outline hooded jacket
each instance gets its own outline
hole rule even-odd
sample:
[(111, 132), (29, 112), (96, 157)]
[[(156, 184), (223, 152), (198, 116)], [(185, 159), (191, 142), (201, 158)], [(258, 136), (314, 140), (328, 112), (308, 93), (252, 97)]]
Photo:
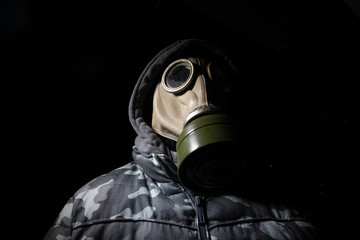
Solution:
[(316, 229), (299, 211), (279, 204), (251, 199), (239, 195), (201, 196), (186, 189), (177, 178), (176, 152), (170, 149), (151, 127), (149, 111), (151, 99), (154, 87), (166, 66), (173, 61), (190, 53), (203, 54), (224, 60), (236, 71), (235, 66), (223, 50), (211, 43), (201, 40), (190, 39), (178, 41), (159, 52), (148, 64), (140, 76), (136, 84), (130, 101), (129, 110), (130, 121), (137, 135), (133, 149), (133, 161), (121, 167), (94, 179), (78, 190), (68, 201), (52, 226), (47, 233), (44, 239), (51, 240), (79, 239), (84, 240), (107, 239), (213, 239), (315, 239)]

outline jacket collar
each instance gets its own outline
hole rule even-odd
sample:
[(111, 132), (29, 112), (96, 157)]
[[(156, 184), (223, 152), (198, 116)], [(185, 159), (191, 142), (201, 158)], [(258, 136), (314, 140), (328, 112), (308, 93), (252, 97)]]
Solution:
[(134, 161), (144, 172), (147, 175), (156, 181), (162, 183), (166, 183), (176, 181), (174, 182), (179, 182), (177, 175), (177, 167), (173, 161), (172, 158), (165, 154), (154, 153), (147, 155), (141, 152), (134, 145), (132, 154)]

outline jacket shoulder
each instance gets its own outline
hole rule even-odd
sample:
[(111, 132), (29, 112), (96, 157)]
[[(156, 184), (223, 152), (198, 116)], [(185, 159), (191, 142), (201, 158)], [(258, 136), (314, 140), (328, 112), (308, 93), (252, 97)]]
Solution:
[[(120, 209), (125, 208), (124, 204), (127, 201), (121, 201), (122, 199), (126, 199), (127, 195), (137, 189), (139, 180), (145, 179), (145, 176), (141, 168), (132, 162), (110, 172), (97, 177), (80, 188), (67, 202), (59, 214), (53, 225), (49, 230), (44, 239), (57, 239), (58, 237), (66, 239), (70, 237), (74, 228), (84, 225), (111, 218)], [(111, 202), (117, 202), (116, 209), (114, 209), (114, 205), (107, 204)]]
[(73, 218), (75, 218), (77, 224), (85, 221), (89, 221), (97, 219), (108, 218), (112, 216), (111, 210), (117, 212), (112, 205), (110, 209), (109, 203), (118, 203), (117, 206), (123, 208), (122, 204), (127, 197), (132, 192), (137, 191), (142, 181), (144, 182), (146, 178), (141, 168), (132, 162), (103, 175), (102, 175), (89, 182), (77, 191), (73, 196), (74, 208), (77, 209), (73, 214)]

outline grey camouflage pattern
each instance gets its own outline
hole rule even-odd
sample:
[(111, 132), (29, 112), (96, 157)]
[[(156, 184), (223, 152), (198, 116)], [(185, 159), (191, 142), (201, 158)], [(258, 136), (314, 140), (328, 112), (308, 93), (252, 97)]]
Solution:
[[(44, 239), (55, 239), (59, 240), (72, 239), (150, 239), (168, 239), (168, 236), (174, 236), (173, 239), (198, 239), (196, 211), (191, 200), (181, 186), (173, 181), (156, 181), (148, 176), (138, 164), (132, 162), (109, 173), (100, 176), (79, 189), (63, 208), (52, 228), (48, 232)], [(296, 211), (275, 205), (266, 205), (261, 203), (249, 201), (236, 196), (211, 197), (207, 198), (206, 211), (208, 222), (208, 228), (211, 239), (314, 239), (315, 228), (307, 221)], [(152, 164), (157, 172), (160, 167), (155, 156), (146, 157), (136, 154), (137, 161), (142, 160)]]
[(81, 188), (69, 199), (43, 240), (104, 240), (115, 239), (119, 240), (142, 239), (154, 240), (167, 239), (197, 239), (201, 236), (211, 240), (230, 239), (277, 239), (281, 240), (290, 239), (298, 240), (315, 239), (316, 229), (298, 212), (280, 205), (252, 201), (236, 196), (207, 197), (200, 205), (196, 204), (194, 195), (182, 187), (177, 178), (176, 153), (172, 152), (155, 133), (144, 117), (143, 106), (160, 74), (168, 64), (185, 52), (194, 54), (194, 52), (204, 53), (218, 60), (222, 59), (236, 73), (237, 68), (225, 52), (214, 44), (206, 41), (195, 39), (184, 39), (176, 42), (160, 51), (147, 65), (137, 81), (129, 103), (129, 118), (136, 135), (132, 156), (133, 162), (98, 177)]

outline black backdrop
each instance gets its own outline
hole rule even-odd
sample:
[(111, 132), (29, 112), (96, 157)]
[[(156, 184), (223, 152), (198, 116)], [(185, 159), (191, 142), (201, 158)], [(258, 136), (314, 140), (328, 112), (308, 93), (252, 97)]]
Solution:
[(355, 1), (314, 3), (303, 1), (253, 1), (236, 8), (210, 8), (218, 1), (210, 1), (205, 4), (200, 1), (140, 1), (124, 2), (35, 1), (17, 0), (1, 2), (1, 59), (1, 130), (3, 202), (3, 217), (10, 235), (39, 239), (44, 235), (65, 203), (78, 188), (95, 177), (131, 161), (131, 149), (135, 135), (128, 120), (127, 107), (134, 84), (149, 60), (164, 47), (179, 39), (190, 38), (202, 38), (216, 42), (231, 52), (242, 70), (241, 105), (236, 109), (246, 128), (249, 141), (267, 159), (275, 180), (286, 193), (306, 203), (314, 214), (314, 220), (326, 237), (349, 235), (356, 225), (351, 218), (357, 208), (354, 198), (357, 170), (355, 164), (359, 157), (359, 64), (360, 25)]

